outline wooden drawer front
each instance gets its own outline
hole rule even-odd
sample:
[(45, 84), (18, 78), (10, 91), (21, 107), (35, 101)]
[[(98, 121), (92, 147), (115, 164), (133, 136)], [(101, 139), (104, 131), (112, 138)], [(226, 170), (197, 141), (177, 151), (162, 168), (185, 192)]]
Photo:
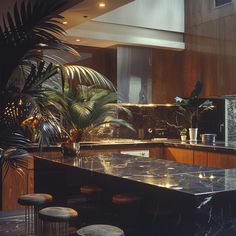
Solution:
[(170, 160), (179, 162), (184, 163), (193, 163), (193, 150), (189, 150), (177, 148), (171, 148), (167, 147), (169, 148), (164, 148), (164, 156), (166, 160)]
[(204, 151), (194, 151), (194, 162), (193, 162), (194, 164), (206, 167), (208, 166), (208, 152)]
[(236, 155), (228, 154), (214, 153), (208, 152), (208, 165), (209, 167), (220, 168), (236, 168)]

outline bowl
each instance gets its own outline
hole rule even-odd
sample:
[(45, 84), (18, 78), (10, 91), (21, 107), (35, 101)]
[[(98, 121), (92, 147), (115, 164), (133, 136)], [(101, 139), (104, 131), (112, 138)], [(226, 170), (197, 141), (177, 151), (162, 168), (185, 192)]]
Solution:
[(203, 134), (199, 135), (201, 136), (202, 143), (214, 143), (215, 142), (216, 134)]

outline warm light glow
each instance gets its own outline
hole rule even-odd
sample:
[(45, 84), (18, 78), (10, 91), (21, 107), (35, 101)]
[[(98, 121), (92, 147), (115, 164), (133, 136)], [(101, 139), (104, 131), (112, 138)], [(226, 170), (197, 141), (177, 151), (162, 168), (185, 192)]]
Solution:
[(80, 39), (76, 39), (76, 42), (80, 42), (81, 40)]
[(200, 173), (198, 177), (201, 179), (203, 178), (203, 175)]
[(69, 23), (67, 21), (63, 21), (62, 24), (67, 25)]
[(103, 8), (104, 7), (107, 5), (103, 2), (101, 2), (100, 4), (99, 2), (99, 7)]

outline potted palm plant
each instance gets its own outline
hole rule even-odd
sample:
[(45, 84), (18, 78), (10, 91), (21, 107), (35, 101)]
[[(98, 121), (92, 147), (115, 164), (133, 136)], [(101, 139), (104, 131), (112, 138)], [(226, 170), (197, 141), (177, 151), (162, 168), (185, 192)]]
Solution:
[(199, 100), (199, 96), (202, 90), (203, 84), (199, 81), (197, 81), (193, 90), (189, 98), (183, 98), (177, 97), (175, 98), (177, 107), (178, 107), (177, 112), (177, 114), (181, 115), (184, 119), (187, 128), (189, 128), (189, 135), (190, 141), (197, 141), (198, 126), (198, 122), (202, 113), (208, 110), (211, 110), (215, 107), (212, 105), (212, 101), (208, 100), (203, 101), (205, 102), (200, 102)]
[(0, 126), (1, 130), (0, 137), (0, 148), (2, 148), (1, 157), (1, 165), (9, 164), (17, 169), (21, 159), (24, 155), (23, 148), (30, 143), (32, 135), (38, 135), (40, 147), (51, 142), (56, 138), (60, 138), (63, 132), (67, 132), (61, 121), (61, 117), (66, 117), (70, 104), (70, 99), (71, 88), (77, 85), (93, 86), (115, 92), (113, 84), (106, 78), (92, 69), (80, 66), (62, 65), (53, 55), (47, 56), (42, 53), (44, 49), (64, 50), (78, 56), (80, 55), (72, 48), (60, 40), (58, 36), (65, 33), (61, 26), (63, 18), (59, 13), (64, 6), (62, 2), (55, 0), (46, 1), (44, 0), (39, 0), (32, 3), (29, 1), (22, 1), (20, 5), (16, 2), (12, 11), (8, 12), (3, 18), (3, 25), (0, 25), (0, 102)]

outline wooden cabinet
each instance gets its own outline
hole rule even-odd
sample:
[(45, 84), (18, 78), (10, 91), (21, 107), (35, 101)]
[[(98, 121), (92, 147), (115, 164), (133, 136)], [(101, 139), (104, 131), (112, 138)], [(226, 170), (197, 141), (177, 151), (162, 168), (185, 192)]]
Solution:
[(175, 161), (183, 163), (189, 163), (193, 164), (193, 150), (182, 149), (180, 148), (167, 147), (165, 148), (164, 149), (164, 154), (163, 152), (164, 159), (168, 160)]
[(206, 167), (217, 168), (225, 168), (223, 169), (230, 168), (236, 168), (236, 155), (230, 154), (226, 154), (214, 152), (201, 151), (197, 150), (193, 150), (178, 148), (169, 147), (165, 147), (163, 151), (163, 158), (167, 160), (177, 161), (177, 162), (194, 164), (197, 165)]
[(202, 151), (194, 150), (193, 153), (193, 164), (199, 165), (202, 166), (206, 166), (204, 167), (208, 166), (208, 152), (204, 151)]
[(22, 172), (18, 172), (14, 169), (9, 167), (8, 172), (6, 168), (7, 167), (3, 167), (1, 171), (1, 210), (13, 210), (19, 208), (20, 208), (20, 206), (17, 201), (18, 201), (18, 197), (23, 194), (30, 193), (34, 192), (34, 164), (33, 159), (29, 159), (28, 161), (28, 165), (26, 169), (22, 169)]
[(229, 154), (225, 154), (219, 153), (208, 152), (208, 165), (209, 167), (220, 168), (236, 168), (236, 155)]

